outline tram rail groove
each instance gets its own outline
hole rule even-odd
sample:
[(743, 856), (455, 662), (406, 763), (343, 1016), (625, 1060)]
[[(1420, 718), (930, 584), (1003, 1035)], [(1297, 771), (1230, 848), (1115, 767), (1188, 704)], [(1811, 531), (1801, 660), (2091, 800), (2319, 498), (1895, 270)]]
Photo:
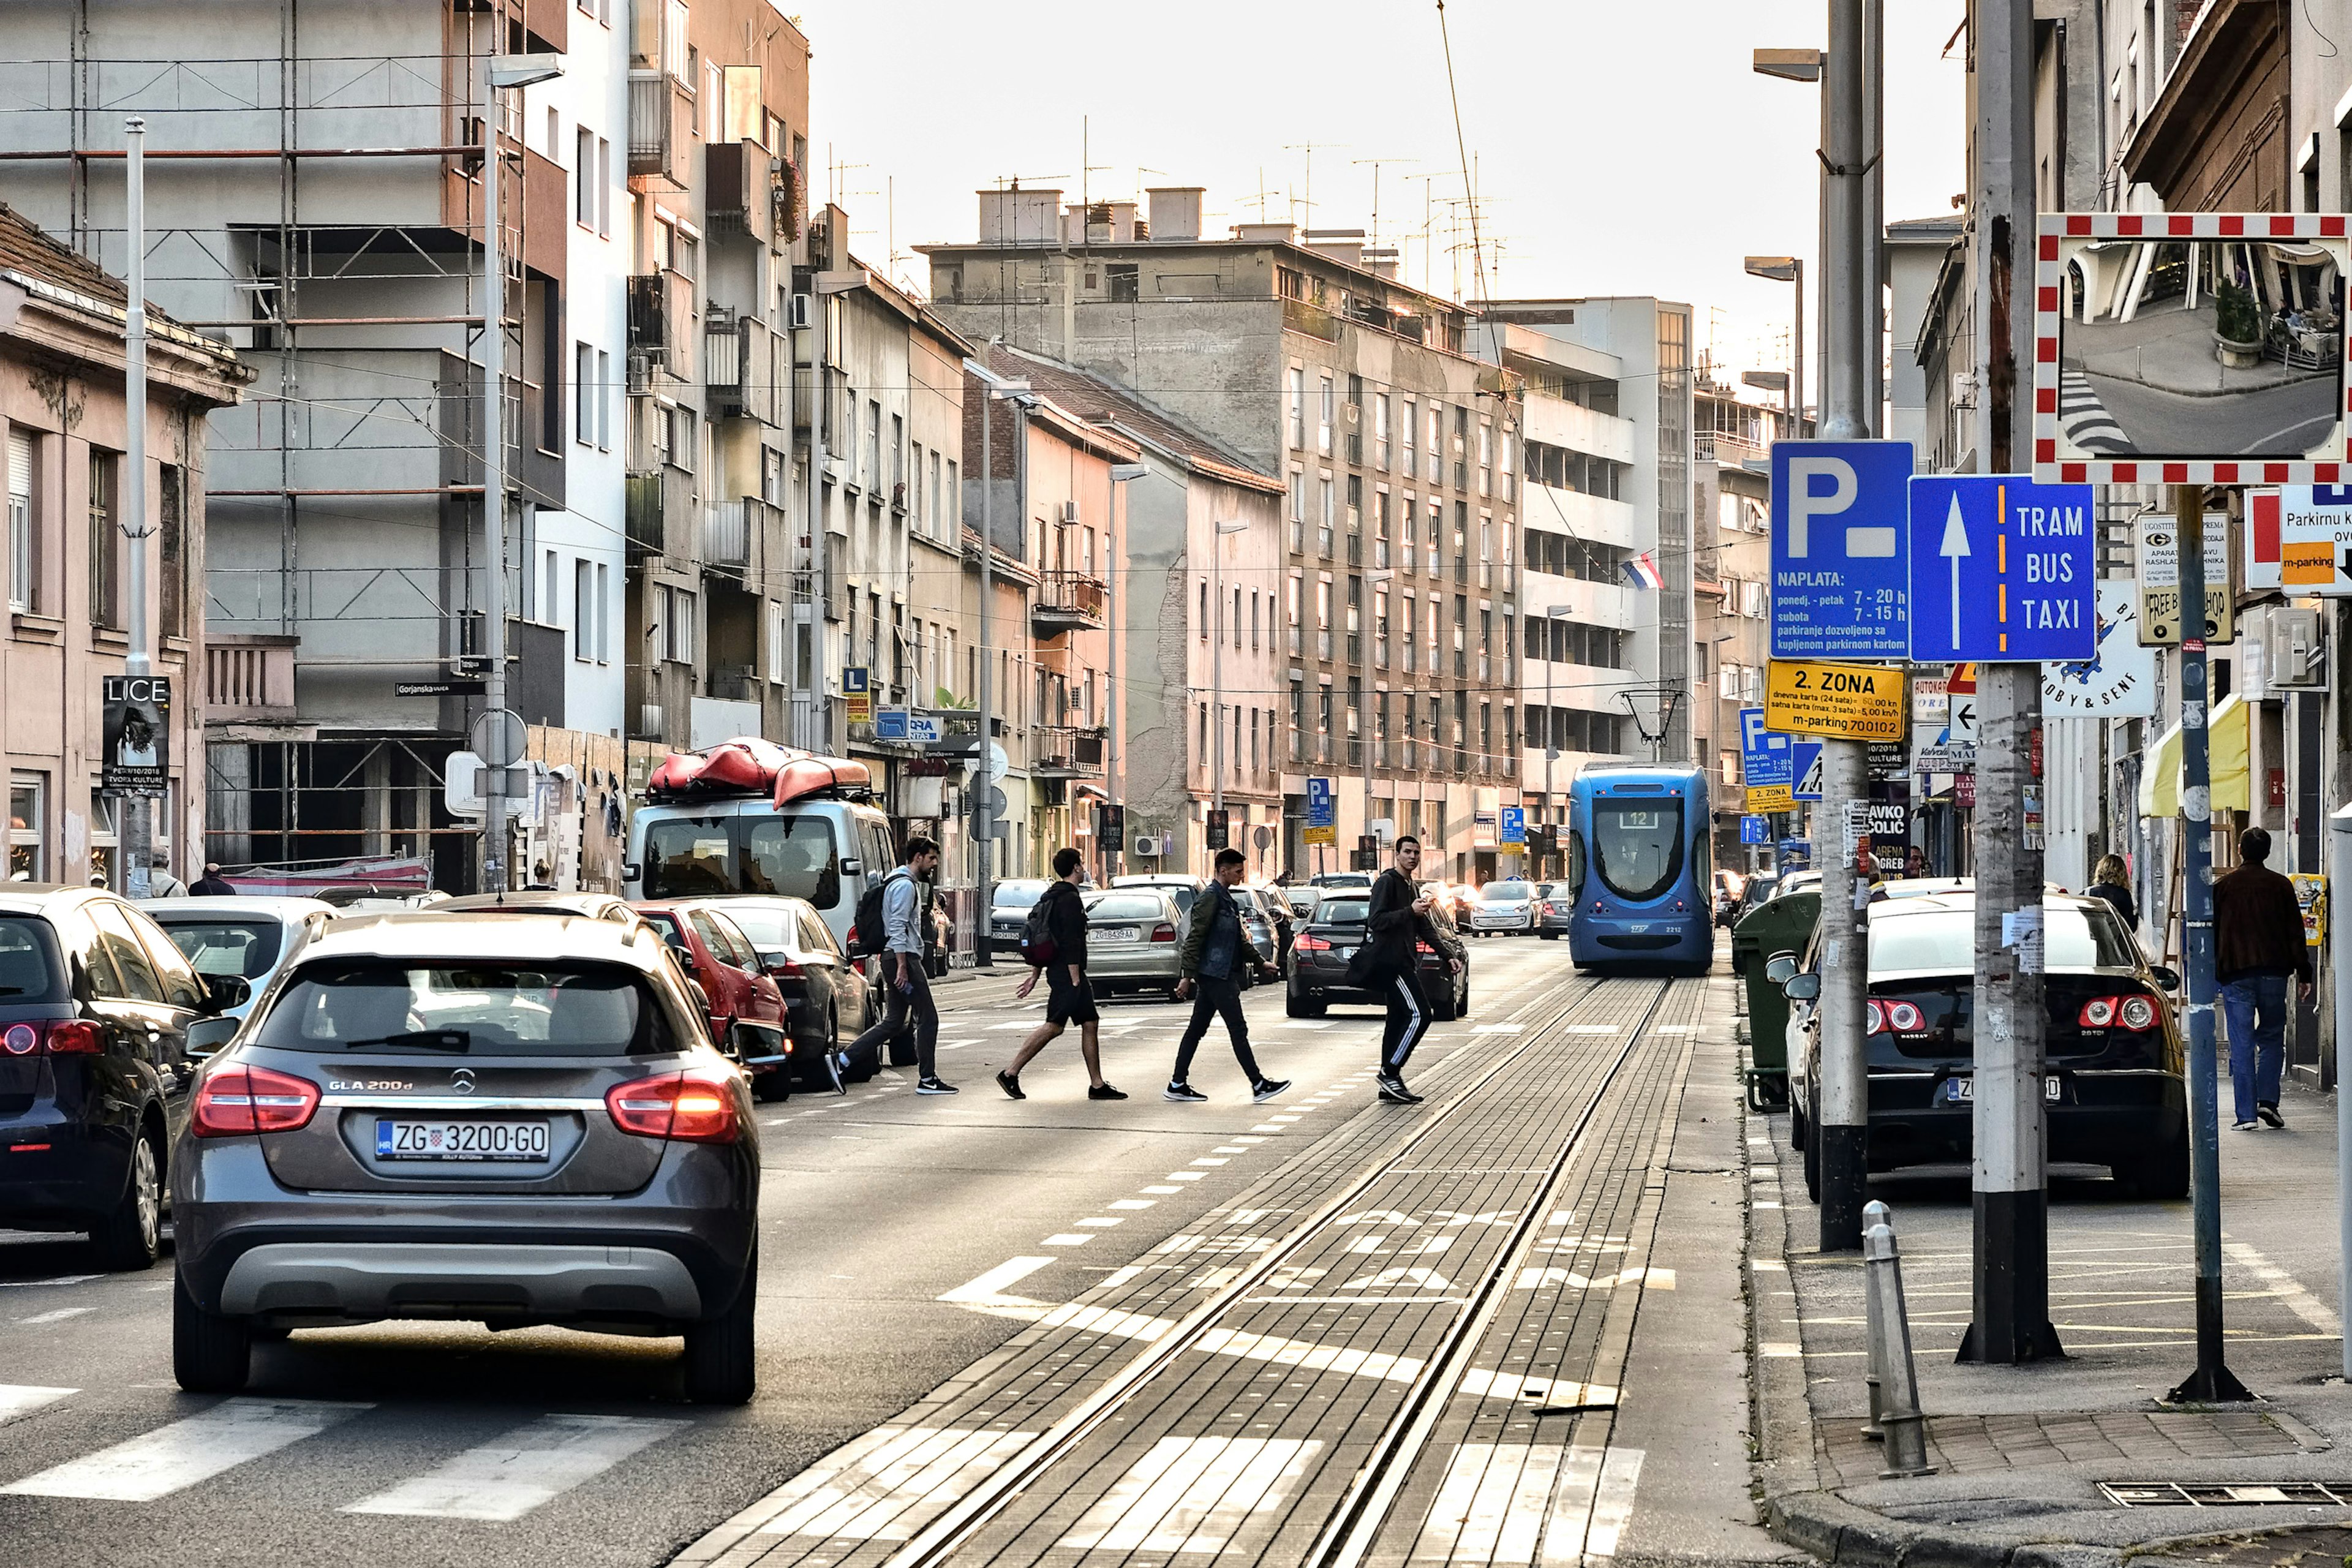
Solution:
[[(1150, 1343), (1076, 1408), (1013, 1455), (887, 1558), (883, 1568), (927, 1568), (947, 1562), (1046, 1469), (1078, 1447), (1186, 1350), (1191, 1348), (1286, 1261), (1312, 1244), (1415, 1148), (1439, 1132), (1471, 1099), (1606, 991), (1607, 979), (1595, 977), (1422, 1119), (1410, 1137), (1368, 1165), (1169, 1331)], [(1586, 1105), (1499, 1258), (1509, 1262), (1524, 1254), (1533, 1215), (1543, 1209), (1602, 1100), (1674, 986), (1671, 979), (1661, 982), (1605, 1073), (1593, 1085)], [(1431, 1364), (1444, 1361), (1449, 1387), (1458, 1378), (1460, 1355), (1452, 1336)], [(1481, 1285), (1479, 1302), (1501, 1299), (1495, 1284), (1510, 1275), (1492, 1267)], [(1359, 1490), (1376, 1466), (1368, 1464), (1353, 1484), (1342, 1512), (1361, 1514)], [(1416, 1412), (1426, 1401), (1427, 1368), (1416, 1379), (1405, 1408)], [(1382, 1474), (1404, 1458), (1408, 1470), (1412, 1454), (1398, 1448), (1376, 1468)], [(1464, 1312), (1448, 1332), (1455, 1337), (1473, 1313)]]

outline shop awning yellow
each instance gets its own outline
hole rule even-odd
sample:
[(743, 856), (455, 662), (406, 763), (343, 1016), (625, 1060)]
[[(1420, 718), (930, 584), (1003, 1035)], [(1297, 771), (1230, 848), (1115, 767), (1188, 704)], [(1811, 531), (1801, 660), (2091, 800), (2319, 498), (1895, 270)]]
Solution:
[[(2209, 731), (2211, 811), (2250, 811), (2249, 727), (2251, 710), (2240, 697), (2231, 695), (2212, 710)], [(2179, 815), (2182, 761), (2181, 729), (2177, 725), (2165, 732), (2147, 754), (2139, 787), (2139, 815), (2147, 817), (2170, 817)]]

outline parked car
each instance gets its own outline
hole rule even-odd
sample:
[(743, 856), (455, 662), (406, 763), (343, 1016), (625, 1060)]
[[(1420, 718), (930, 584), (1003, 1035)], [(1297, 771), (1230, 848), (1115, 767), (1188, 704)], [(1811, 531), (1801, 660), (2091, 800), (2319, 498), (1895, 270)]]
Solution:
[(1159, 889), (1171, 893), (1180, 915), (1188, 917), (1195, 899), (1207, 885), (1207, 879), (1174, 873), (1122, 875), (1111, 879), (1110, 889)]
[[(1294, 942), (1286, 981), (1286, 1013), (1292, 1017), (1320, 1017), (1332, 1003), (1384, 1005), (1386, 999), (1346, 984), (1347, 964), (1366, 939), (1370, 898), (1342, 895), (1326, 899), (1314, 918), (1303, 924)], [(1420, 983), (1440, 1021), (1466, 1017), (1469, 1005), (1469, 969), (1466, 952), (1449, 922), (1440, 923), (1441, 946), (1417, 942)], [(1448, 961), (1454, 956), (1464, 960), (1460, 973), (1454, 973)]]
[[(822, 916), (804, 900), (746, 896), (677, 902), (676, 907), (690, 914), (704, 906), (750, 942), (759, 960), (759, 969), (776, 985), (785, 1010), (793, 1083), (831, 1087), (824, 1056), (834, 1041), (853, 1040), (879, 1016), (881, 993), (835, 941)], [(879, 1045), (844, 1065), (845, 1079), (863, 1082), (880, 1070), (882, 1051)]]
[(1466, 883), (1458, 884), (1431, 883), (1423, 886), (1437, 895), (1437, 904), (1444, 909), (1456, 931), (1466, 929), (1477, 905), (1479, 890), (1475, 886)]
[(86, 1232), (107, 1268), (144, 1269), (158, 1257), (173, 1139), (186, 1120), (188, 1089), (196, 1068), (187, 1030), (247, 1001), (250, 987), (238, 974), (202, 975), (142, 910), (101, 889), (12, 883), (0, 889), (0, 1229)]
[(1040, 879), (1015, 879), (992, 885), (991, 939), (992, 948), (999, 952), (1018, 952), (1029, 911), (1041, 899), (1050, 884)]
[(268, 896), (226, 896), (150, 900), (139, 908), (165, 931), (200, 977), (235, 976), (246, 982), (249, 993), (245, 1002), (224, 1010), (224, 1016), (241, 1019), (278, 973), (341, 912), (325, 901), (305, 898)]
[[(684, 978), (701, 996), (711, 1043), (743, 1068), (761, 1100), (789, 1097), (793, 1047), (778, 983), (765, 973), (754, 945), (722, 910), (724, 900), (690, 900), (634, 906), (670, 951)], [(823, 1049), (830, 1051), (835, 1032), (829, 1019)]]
[(1326, 889), (1315, 887), (1294, 887), (1275, 889), (1289, 903), (1293, 912), (1295, 928), (1311, 919), (1326, 894)]
[[(2102, 1164), (2145, 1197), (2179, 1198), (2188, 1194), (2189, 1152), (2183, 1047), (2171, 995), (2180, 985), (2177, 973), (2151, 963), (2105, 900), (2053, 894), (2042, 900), (2048, 1161)], [(1868, 908), (1868, 1147), (1871, 1170), (1968, 1161), (1973, 1156), (1974, 892), (1970, 890), (1874, 901)], [(1804, 1155), (1808, 1189), (1818, 1190), (1819, 1045), (1820, 927), (1802, 953), (1772, 954), (1767, 968), (1793, 1005), (1789, 1027), (1793, 1139)]]
[(1310, 885), (1319, 889), (1336, 890), (1357, 889), (1368, 891), (1374, 879), (1371, 873), (1357, 870), (1319, 873), (1310, 879)]
[(1281, 889), (1266, 886), (1258, 886), (1243, 889), (1254, 897), (1265, 914), (1274, 937), (1274, 951), (1266, 962), (1278, 966), (1293, 938), (1296, 916), (1291, 904)]
[(1746, 879), (1739, 905), (1734, 915), (1732, 923), (1736, 927), (1739, 920), (1755, 908), (1773, 898), (1780, 888), (1780, 878), (1772, 872), (1754, 872)]
[[(425, 913), (339, 921), (305, 948), (257, 1014), (194, 1079), (188, 1121), (173, 1142), (174, 1376), (190, 1392), (232, 1393), (247, 1383), (252, 1342), (299, 1327), (407, 1318), (476, 1320), (501, 1329), (544, 1323), (635, 1334), (684, 1334), (684, 1387), (695, 1401), (740, 1404), (752, 1394), (760, 1169), (757, 1130), (743, 1074), (711, 1046), (695, 1002), (656, 931), (637, 923)], [(205, 1019), (191, 1032), (222, 1045), (236, 1026)]]
[(1543, 882), (1536, 885), (1535, 931), (1543, 941), (1556, 941), (1569, 931), (1573, 913), (1573, 889), (1566, 882)]
[(627, 923), (640, 918), (634, 905), (617, 895), (589, 891), (566, 892), (543, 889), (530, 889), (496, 893), (481, 893), (448, 898), (432, 906), (436, 912), (531, 913), (572, 916)]
[(1536, 930), (1536, 896), (1533, 883), (1517, 879), (1497, 879), (1480, 888), (1468, 915), (1467, 931), (1474, 936), (1525, 933)]
[(1181, 977), (1179, 963), (1180, 940), (1186, 919), (1177, 901), (1179, 889), (1155, 885), (1117, 886), (1087, 897), (1088, 977), (1097, 996), (1109, 996), (1123, 991), (1164, 989), (1171, 998)]
[[(1231, 890), (1247, 938), (1259, 963), (1271, 966), (1279, 961), (1280, 942), (1274, 919), (1266, 905), (1254, 889), (1240, 886)], [(1243, 984), (1245, 989), (1255, 984), (1256, 965), (1245, 965)]]

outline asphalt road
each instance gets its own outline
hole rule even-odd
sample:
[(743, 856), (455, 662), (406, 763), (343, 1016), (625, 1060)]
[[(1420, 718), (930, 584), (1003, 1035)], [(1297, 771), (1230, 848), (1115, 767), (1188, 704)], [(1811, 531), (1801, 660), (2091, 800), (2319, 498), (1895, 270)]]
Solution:
[[(1253, 1106), (1216, 1031), (1192, 1073), (1211, 1103), (1181, 1107), (1158, 1099), (1184, 1010), (1160, 1003), (1121, 1003), (1106, 1009), (1106, 1069), (1132, 1100), (1092, 1103), (1069, 1036), (1026, 1073), (1027, 1102), (1007, 1102), (989, 1080), (1039, 1016), (1001, 979), (943, 985), (942, 1074), (965, 1090), (953, 1100), (916, 1098), (909, 1071), (852, 1090), (765, 1107), (760, 1395), (744, 1409), (712, 1413), (680, 1401), (674, 1342), (420, 1323), (302, 1331), (257, 1353), (254, 1383), (241, 1401), (185, 1395), (170, 1380), (168, 1264), (143, 1274), (102, 1275), (79, 1242), (0, 1233), (0, 1534), (26, 1559), (125, 1564), (227, 1561), (646, 1564), (662, 1563), (828, 1452), (906, 1410), (1026, 1326), (941, 1297), (1020, 1261), (1020, 1297), (1069, 1302), (1264, 1177), (1309, 1137), (1370, 1110), (1378, 1015), (1349, 1009), (1315, 1022), (1284, 1020), (1278, 987), (1253, 991), (1247, 1007), (1265, 1069), (1297, 1081), (1288, 1105)], [(1572, 977), (1564, 945), (1508, 939), (1473, 942), (1474, 1018), (1433, 1028), (1414, 1076), (1503, 1038), (1476, 1026), (1557, 993)], [(1745, 1395), (1728, 1361), (1703, 1394), (1721, 1407), (1689, 1429), (1737, 1471)], [(1745, 1474), (1724, 1473), (1729, 1490), (1690, 1505), (1711, 1521), (1745, 1498)], [(1737, 1332), (1737, 1284), (1726, 1275), (1724, 1303), (1680, 1302)], [(1717, 1267), (1737, 1262), (1737, 1237), (1717, 1233), (1703, 1247)], [(1686, 1360), (1635, 1341), (1664, 1377), (1688, 1373)]]
[(2223, 458), (2264, 455), (2284, 457), (2299, 455), (2315, 446), (2336, 422), (2336, 380), (2329, 375), (2229, 396), (2188, 396), (2166, 392), (2116, 378), (2092, 374), (2086, 380), (2137, 453)]

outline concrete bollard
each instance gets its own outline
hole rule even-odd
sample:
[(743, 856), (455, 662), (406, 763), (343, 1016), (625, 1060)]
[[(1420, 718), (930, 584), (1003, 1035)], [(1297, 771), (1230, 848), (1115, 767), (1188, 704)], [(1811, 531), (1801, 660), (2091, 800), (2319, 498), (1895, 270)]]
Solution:
[(1872, 1361), (1881, 1373), (1879, 1424), (1883, 1436), (1885, 1468), (1880, 1472), (1883, 1479), (1930, 1474), (1934, 1468), (1927, 1463), (1924, 1416), (1919, 1410), (1916, 1377), (1895, 1238), (1890, 1225), (1882, 1222), (1868, 1228), (1864, 1238), (1865, 1285), (1872, 1305)]
[[(1867, 1352), (1865, 1378), (1868, 1415), (1860, 1435), (1871, 1442), (1882, 1440), (1882, 1391), (1884, 1384), (1881, 1352), (1883, 1339), (1877, 1294), (1869, 1285), (1868, 1270), (1864, 1274), (1864, 1297)], [(1863, 1222), (1865, 1234), (1875, 1227), (1890, 1225), (1891, 1212), (1883, 1201), (1874, 1200), (1864, 1206)]]

